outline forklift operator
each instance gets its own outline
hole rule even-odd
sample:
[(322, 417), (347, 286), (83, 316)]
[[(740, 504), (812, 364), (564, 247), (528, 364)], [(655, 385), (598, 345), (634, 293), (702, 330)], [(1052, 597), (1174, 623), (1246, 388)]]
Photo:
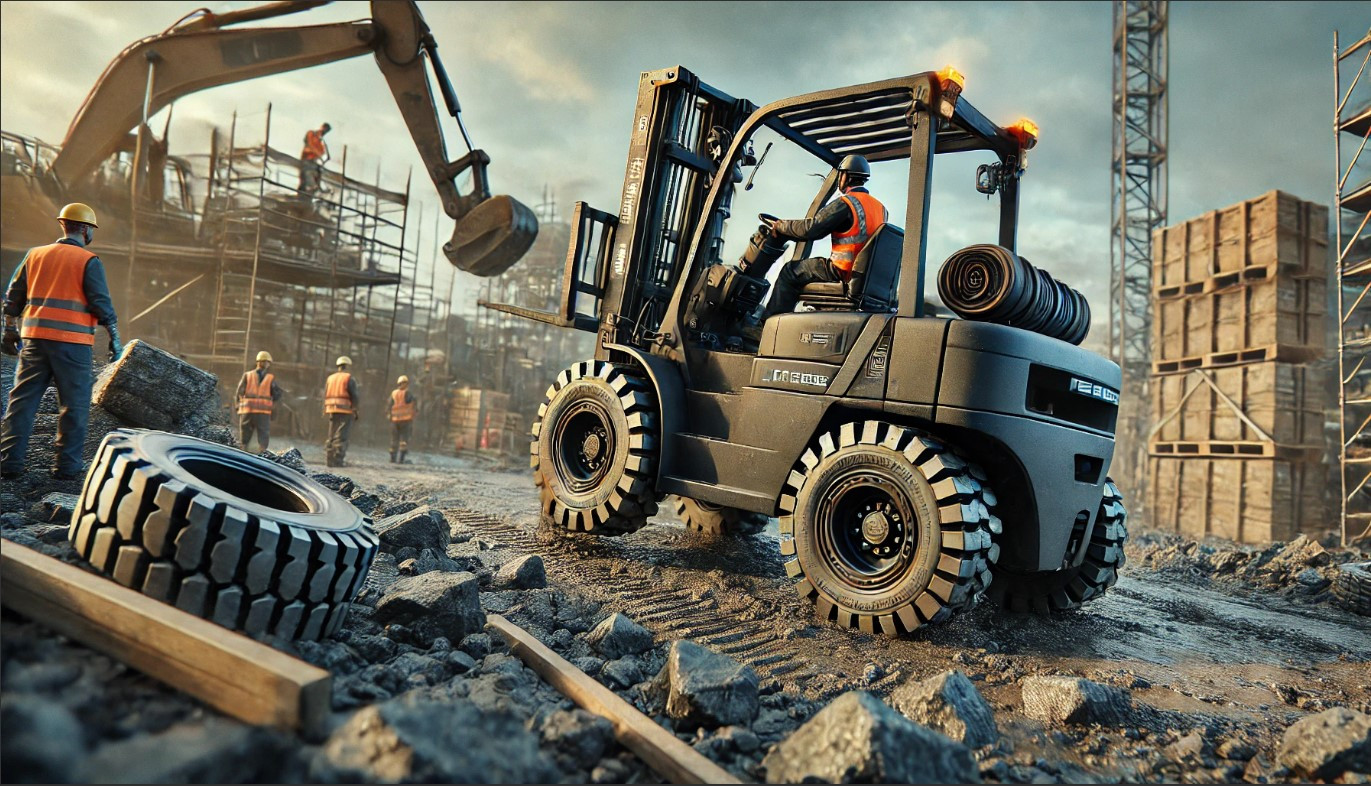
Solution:
[(776, 287), (762, 319), (780, 313), (788, 313), (794, 309), (802, 288), (808, 283), (845, 281), (850, 278), (855, 258), (878, 228), (886, 223), (888, 213), (882, 203), (868, 193), (864, 185), (872, 173), (867, 160), (859, 155), (848, 155), (839, 164), (838, 186), (841, 196), (824, 207), (813, 218), (775, 221), (771, 226), (771, 233), (777, 238), (810, 241), (832, 234), (832, 258), (816, 257), (790, 262), (781, 269), (776, 282)]

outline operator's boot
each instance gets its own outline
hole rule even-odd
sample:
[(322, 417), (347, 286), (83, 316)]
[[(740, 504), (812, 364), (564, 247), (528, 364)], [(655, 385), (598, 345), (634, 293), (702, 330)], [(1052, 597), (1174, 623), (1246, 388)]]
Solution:
[(399, 456), (398, 463), (403, 464), (407, 464), (412, 463), (407, 460), (407, 451), (400, 451)]

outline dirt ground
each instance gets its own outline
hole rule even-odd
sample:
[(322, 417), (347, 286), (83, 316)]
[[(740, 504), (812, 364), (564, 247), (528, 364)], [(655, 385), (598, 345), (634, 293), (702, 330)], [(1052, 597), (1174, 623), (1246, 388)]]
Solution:
[[(653, 632), (659, 643), (688, 638), (749, 665), (761, 678), (764, 712), (752, 728), (763, 743), (754, 753), (715, 756), (718, 740), (698, 738), (692, 742), (746, 780), (765, 776), (758, 766), (770, 740), (782, 739), (829, 701), (856, 688), (886, 699), (901, 684), (956, 669), (968, 676), (993, 709), (1001, 739), (974, 752), (982, 779), (1003, 782), (1273, 782), (1299, 779), (1275, 760), (1283, 733), (1296, 720), (1335, 706), (1371, 713), (1371, 641), (1367, 621), (1331, 604), (1326, 580), (1337, 563), (1359, 556), (1303, 541), (1264, 550), (1191, 542), (1145, 532), (1137, 520), (1130, 521), (1129, 563), (1115, 589), (1085, 610), (1052, 618), (1003, 614), (983, 604), (969, 614), (896, 640), (821, 625), (796, 595), (782, 567), (774, 524), (756, 536), (712, 538), (687, 531), (669, 512), (669, 503), (647, 528), (623, 538), (572, 536), (539, 529), (537, 496), (527, 467), (478, 456), (411, 455), (413, 465), (393, 466), (380, 449), (354, 448), (342, 473), (379, 499), (431, 505), (445, 515), (455, 535), (448, 556), (490, 569), (529, 553), (542, 556), (550, 592), (563, 607), (624, 613)], [(78, 778), (119, 764), (139, 737), (216, 715), (145, 679), (6, 613), (4, 624), (6, 707), (14, 707), (27, 691), (62, 690), (91, 740), (118, 741), (68, 775)], [(1025, 715), (1019, 684), (1028, 675), (1075, 675), (1131, 692), (1134, 711), (1124, 724), (1047, 724)], [(180, 780), (349, 780), (347, 773), (317, 769), (318, 742), (259, 735), (241, 743), (281, 752), (289, 767), (243, 770), (241, 761), (215, 747), (239, 769), (213, 769), (213, 762), (171, 771)], [(655, 774), (612, 745), (600, 761), (562, 767), (561, 780), (652, 782)], [(384, 635), (363, 616), (346, 647), (303, 649), (301, 655), (334, 669), (341, 650), (364, 651)], [(474, 667), (460, 692), (451, 676), (415, 682), (434, 696), (481, 693)], [(529, 599), (482, 589), (486, 611), (527, 616)], [(404, 686), (369, 697), (335, 697), (335, 710), (385, 698)], [(299, 444), (311, 472), (323, 471), (321, 447)], [(62, 540), (59, 527), (35, 528), (30, 537), (50, 544)], [(502, 669), (498, 652), (485, 658), (486, 675)], [(276, 440), (274, 451), (292, 448), (290, 440)], [(649, 652), (642, 665), (660, 667)], [(1342, 782), (1367, 782), (1348, 773)]]

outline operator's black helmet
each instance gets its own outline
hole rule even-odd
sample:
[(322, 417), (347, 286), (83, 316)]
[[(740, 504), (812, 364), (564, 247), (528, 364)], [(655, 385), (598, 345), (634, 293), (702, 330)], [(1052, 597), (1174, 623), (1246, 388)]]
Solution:
[(839, 172), (847, 174), (852, 177), (859, 178), (864, 181), (870, 178), (871, 174), (870, 166), (868, 162), (863, 156), (854, 154), (845, 156), (840, 163), (838, 167)]

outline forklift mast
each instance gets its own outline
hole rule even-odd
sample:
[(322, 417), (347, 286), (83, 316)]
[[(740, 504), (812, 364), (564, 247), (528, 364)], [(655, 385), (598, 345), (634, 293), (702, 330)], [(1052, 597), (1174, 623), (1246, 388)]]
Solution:
[(676, 285), (687, 266), (687, 250), (701, 222), (706, 220), (722, 229), (731, 200), (722, 201), (709, 217), (703, 214), (704, 201), (718, 174), (729, 175), (718, 167), (738, 129), (756, 107), (748, 101), (735, 99), (709, 86), (686, 69), (678, 66), (641, 74), (624, 185), (613, 237), (600, 314), (604, 314), (597, 342), (597, 357), (605, 357), (605, 344), (622, 344), (647, 349), (662, 340), (661, 325)]

